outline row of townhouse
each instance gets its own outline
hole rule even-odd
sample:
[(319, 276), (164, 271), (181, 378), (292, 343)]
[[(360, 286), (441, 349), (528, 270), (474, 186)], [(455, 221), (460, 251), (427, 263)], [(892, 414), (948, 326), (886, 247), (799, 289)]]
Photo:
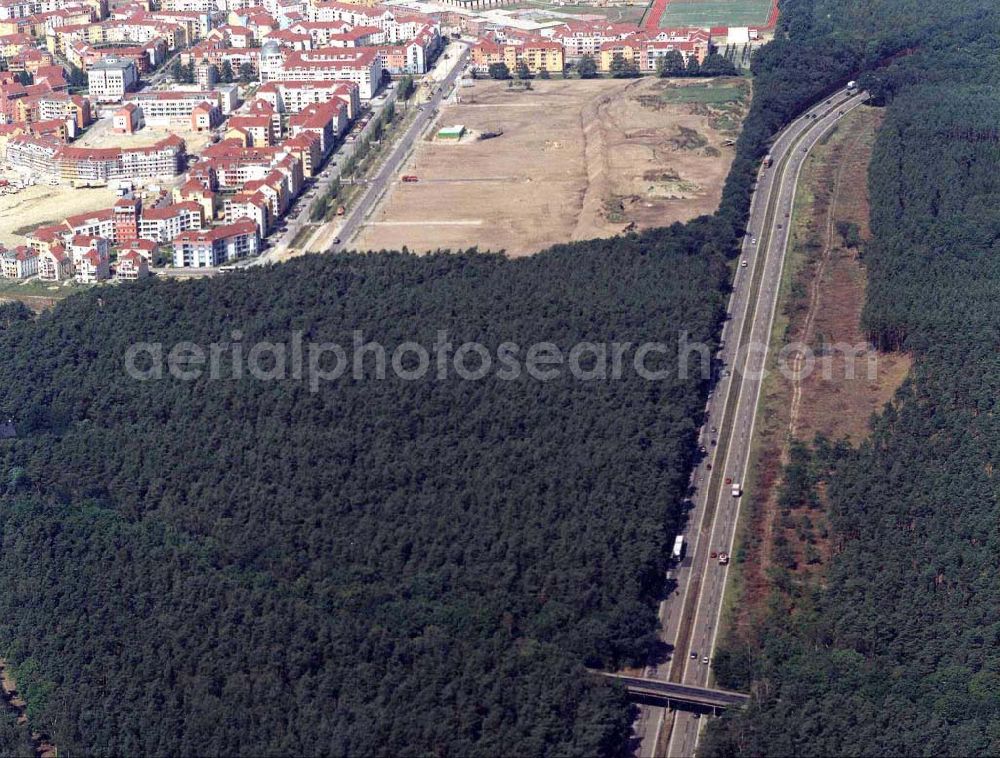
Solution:
[(6, 154), (7, 163), (14, 168), (52, 178), (71, 184), (101, 183), (116, 179), (153, 178), (175, 176), (181, 171), (185, 147), (184, 141), (175, 135), (171, 135), (153, 145), (140, 147), (86, 148), (69, 146), (52, 139), (19, 137), (8, 140)]
[(46, 36), (46, 46), (51, 53), (65, 57), (69, 57), (69, 49), (73, 44), (83, 43), (89, 45), (143, 45), (155, 40), (164, 40), (167, 51), (173, 51), (185, 46), (191, 41), (188, 33), (189, 25), (160, 19), (144, 13), (137, 13), (122, 19), (113, 18), (99, 23), (89, 23), (66, 25), (51, 29)]
[(8, 60), (29, 49), (34, 49), (35, 45), (35, 40), (29, 34), (21, 33), (8, 34), (0, 35), (0, 58)]
[(208, 128), (213, 128), (222, 122), (224, 116), (230, 114), (239, 106), (238, 85), (222, 85), (215, 89), (204, 91), (155, 91), (130, 94), (125, 97), (125, 103), (133, 105), (142, 111), (141, 118), (147, 126), (180, 127), (190, 128), (196, 131), (202, 131), (204, 127), (193, 119), (196, 109), (207, 103), (210, 124)]
[(40, 69), (56, 65), (53, 56), (49, 53), (34, 47), (23, 48), (14, 55), (5, 59), (7, 71), (17, 73), (26, 72), (34, 76)]
[(616, 57), (633, 64), (640, 72), (647, 73), (657, 72), (659, 61), (672, 52), (679, 52), (685, 63), (694, 58), (701, 64), (710, 52), (710, 38), (707, 32), (695, 29), (693, 33), (682, 38), (664, 32), (654, 36), (650, 36), (640, 33), (623, 40), (604, 42), (599, 50), (598, 67), (601, 71), (610, 71)]
[(502, 31), (490, 32), (478, 39), (471, 51), (471, 62), (477, 73), (487, 74), (491, 65), (503, 63), (512, 71), (520, 64), (525, 64), (531, 73), (563, 71), (566, 62), (588, 56), (593, 57), (599, 70), (609, 72), (616, 57), (635, 65), (640, 72), (655, 72), (660, 59), (672, 51), (680, 52), (685, 61), (693, 57), (701, 63), (709, 53), (711, 40), (709, 32), (701, 28), (679, 29), (664, 29), (653, 35), (626, 24), (571, 22), (544, 30), (541, 35), (527, 35)]
[(260, 86), (256, 93), (257, 100), (265, 100), (273, 105), (279, 114), (291, 115), (298, 113), (308, 106), (335, 101), (341, 102), (345, 107), (347, 120), (353, 120), (358, 116), (360, 109), (359, 87), (353, 82), (332, 80), (316, 81), (286, 80), (269, 82)]
[(125, 249), (135, 249), (151, 261), (158, 245), (170, 242), (175, 236), (183, 231), (203, 228), (205, 221), (202, 206), (195, 202), (173, 202), (173, 195), (163, 194), (145, 208), (140, 197), (121, 198), (110, 208), (69, 217), (61, 222), (34, 230), (29, 236), (29, 245), (40, 252), (58, 244), (72, 248), (73, 240), (80, 237), (105, 239), (110, 244)]
[(491, 65), (504, 64), (513, 72), (520, 64), (526, 65), (529, 71), (536, 74), (544, 70), (551, 73), (563, 72), (564, 66), (563, 46), (559, 43), (536, 36), (525, 36), (519, 37), (507, 36), (501, 41), (494, 35), (490, 34), (478, 40), (473, 46), (471, 53), (471, 62), (474, 70), (482, 74), (487, 74)]
[[(42, 281), (60, 282), (72, 278), (83, 284), (91, 284), (110, 279), (111, 275), (109, 248), (104, 238), (78, 235), (70, 242), (68, 251), (65, 245), (56, 245), (40, 252), (28, 246), (21, 246), (9, 251), (0, 245), (0, 278), (13, 279), (24, 279), (38, 275)], [(119, 255), (114, 278), (122, 281), (138, 280), (149, 275), (149, 263), (136, 251), (126, 250)]]
[(410, 74), (422, 74), (427, 72), (435, 55), (443, 46), (443, 41), (436, 27), (426, 26), (422, 32), (412, 39), (398, 44), (390, 45), (380, 45), (377, 49), (382, 69), (393, 75)]
[(539, 35), (563, 45), (565, 60), (574, 61), (588, 55), (596, 58), (599, 54), (601, 46), (605, 43), (624, 39), (636, 34), (639, 30), (636, 25), (603, 21), (568, 21), (568, 22), (541, 30)]
[(310, 5), (308, 14), (310, 22), (339, 22), (346, 23), (353, 27), (376, 27), (386, 32), (386, 43), (395, 43), (414, 38), (428, 22), (427, 17), (380, 5), (367, 6), (330, 0), (321, 0)]
[(29, 124), (57, 120), (72, 122), (70, 136), (90, 124), (92, 117), (89, 100), (79, 95), (70, 95), (67, 91), (68, 86), (61, 66), (40, 69), (36, 83), (28, 86), (21, 85), (9, 72), (0, 72), (0, 124)]
[(158, 10), (151, 10), (149, 0), (136, 0), (132, 2), (120, 3), (111, 8), (108, 15), (108, 20), (123, 21), (137, 17), (143, 20), (152, 20), (182, 27), (188, 44), (203, 38), (210, 32), (215, 20), (214, 15), (189, 11), (170, 10), (162, 7)]
[[(261, 45), (266, 37), (282, 28), (280, 22), (264, 8), (253, 3), (240, 7), (236, 7), (238, 4), (230, 0), (229, 5), (230, 10), (227, 20), (229, 26), (244, 28), (249, 30), (255, 45)], [(290, 26), (290, 22), (286, 22), (285, 27)]]
[(224, 64), (228, 63), (234, 72), (239, 72), (244, 66), (248, 66), (255, 76), (259, 73), (261, 52), (259, 48), (228, 47), (223, 39), (206, 39), (181, 53), (181, 62), (186, 65), (194, 65), (196, 69), (196, 77), (200, 86), (208, 88), (215, 82), (208, 77), (210, 67), (214, 67), (216, 71), (221, 70)]
[(320, 154), (324, 156), (333, 150), (337, 139), (345, 133), (349, 124), (346, 107), (341, 101), (332, 100), (327, 102), (311, 104), (289, 117), (289, 127), (292, 137), (297, 137), (303, 134), (312, 134), (318, 138)]

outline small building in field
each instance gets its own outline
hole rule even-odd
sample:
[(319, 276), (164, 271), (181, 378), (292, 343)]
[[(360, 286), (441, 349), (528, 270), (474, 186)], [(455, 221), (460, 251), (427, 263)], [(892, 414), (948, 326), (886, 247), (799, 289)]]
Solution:
[(440, 140), (451, 141), (459, 141), (464, 135), (466, 131), (466, 127), (463, 125), (455, 125), (440, 129), (437, 134), (437, 138)]
[(122, 134), (131, 134), (140, 129), (144, 126), (142, 109), (133, 103), (128, 103), (115, 112), (113, 118), (113, 131)]

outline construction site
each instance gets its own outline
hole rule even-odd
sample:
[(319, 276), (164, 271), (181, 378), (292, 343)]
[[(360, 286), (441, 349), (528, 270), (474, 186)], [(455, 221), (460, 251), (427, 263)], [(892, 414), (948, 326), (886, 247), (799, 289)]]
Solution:
[(494, 81), (477, 81), (474, 86), (460, 88), (452, 102), (442, 107), (435, 126), (418, 142), (401, 171), (350, 245), (360, 249), (409, 249), (417, 252), (475, 247), (522, 256), (561, 242), (607, 236), (682, 221), (716, 210), (733, 155), (732, 144), (748, 104), (749, 86), (743, 79), (679, 80), (646, 78), (633, 80), (535, 80), (529, 89)]

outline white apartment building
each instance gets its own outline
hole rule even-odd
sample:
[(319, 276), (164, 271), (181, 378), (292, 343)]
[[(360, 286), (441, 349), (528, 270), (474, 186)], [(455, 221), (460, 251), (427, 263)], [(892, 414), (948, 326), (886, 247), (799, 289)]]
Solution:
[(39, 257), (37, 251), (25, 246), (21, 246), (12, 250), (6, 250), (0, 246), (0, 277), (11, 279), (24, 279), (37, 274), (39, 266)]
[(173, 262), (175, 267), (203, 268), (220, 266), (228, 262), (256, 254), (259, 250), (259, 237), (256, 223), (248, 218), (243, 218), (231, 224), (217, 227), (208, 230), (184, 232), (173, 240), (174, 252)]
[(212, 91), (182, 92), (165, 91), (167, 92), (146, 92), (129, 95), (125, 102), (134, 104), (141, 109), (144, 122), (151, 126), (180, 126), (186, 128), (190, 126), (192, 113), (201, 103), (207, 102), (219, 112), (214, 120), (218, 124), (222, 119), (222, 112), (218, 108), (218, 94)]
[(321, 104), (337, 98), (347, 106), (347, 119), (355, 119), (360, 109), (359, 87), (352, 82), (344, 81), (275, 81), (261, 86), (257, 92), (257, 97), (271, 103), (280, 114), (296, 114), (311, 104)]
[(116, 279), (120, 281), (135, 281), (149, 276), (149, 268), (148, 263), (138, 252), (130, 251), (120, 255), (117, 262), (116, 275)]
[(134, 89), (140, 79), (134, 62), (128, 59), (113, 57), (109, 57), (101, 60), (91, 66), (88, 70), (88, 81), (90, 97), (99, 102), (120, 102), (126, 93)]
[(187, 201), (160, 208), (144, 209), (139, 222), (139, 235), (141, 239), (153, 241), (162, 244), (172, 241), (183, 232), (191, 230), (200, 230), (202, 226), (202, 212), (201, 205), (194, 201)]
[(98, 250), (92, 249), (81, 257), (75, 264), (75, 280), (82, 284), (91, 284), (108, 280), (110, 276), (110, 263), (108, 257), (100, 254)]
[(359, 97), (363, 100), (371, 99), (381, 84), (382, 70), (377, 50), (370, 48), (324, 48), (310, 51), (285, 51), (281, 56), (261, 55), (261, 81), (265, 83), (273, 81), (322, 81), (341, 80), (353, 82), (358, 86)]

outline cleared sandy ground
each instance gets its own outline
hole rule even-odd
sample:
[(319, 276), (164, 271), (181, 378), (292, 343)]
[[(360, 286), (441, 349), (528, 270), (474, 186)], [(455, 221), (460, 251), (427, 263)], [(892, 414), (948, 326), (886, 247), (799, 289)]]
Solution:
[(115, 191), (110, 188), (87, 188), (75, 189), (64, 186), (51, 186), (47, 184), (32, 186), (16, 193), (0, 196), (0, 244), (10, 247), (27, 243), (23, 235), (37, 227), (57, 222), (76, 214), (94, 211), (110, 207), (115, 202)]
[[(107, 187), (73, 188), (64, 185), (52, 186), (47, 183), (29, 187), (16, 193), (0, 195), (0, 244), (11, 246), (26, 244), (25, 234), (38, 227), (58, 222), (70, 216), (108, 208), (115, 202), (117, 181), (111, 181)], [(187, 141), (188, 153), (199, 151), (209, 141), (210, 135), (179, 130), (156, 128), (145, 128), (132, 135), (115, 134), (111, 129), (111, 119), (101, 119), (72, 144), (77, 147), (147, 146), (156, 143), (171, 134), (176, 134)], [(180, 180), (181, 176), (143, 180), (135, 183), (141, 188), (150, 187), (168, 188)], [(3, 171), (2, 177), (14, 182), (19, 176), (13, 170)]]
[(119, 146), (124, 147), (145, 147), (156, 143), (171, 135), (176, 135), (185, 141), (187, 152), (193, 154), (198, 153), (210, 142), (211, 132), (198, 132), (188, 129), (171, 128), (155, 126), (146, 126), (131, 135), (116, 134), (112, 129), (112, 118), (105, 118), (92, 125), (74, 144), (73, 146), (103, 148)]
[(481, 81), (459, 91), (462, 102), (443, 107), (437, 126), (462, 124), (474, 133), (503, 130), (502, 136), (486, 140), (466, 139), (456, 144), (424, 139), (414, 150), (401, 174), (418, 175), (418, 183), (394, 182), (352, 245), (360, 249), (402, 248), (418, 251), (475, 246), (523, 256), (562, 241), (612, 236), (634, 224), (639, 229), (686, 220), (716, 209), (734, 151), (723, 142), (734, 137), (745, 102), (712, 103), (711, 93), (690, 103), (676, 103), (678, 89), (694, 85), (747, 93), (744, 80), (641, 80), (535, 80), (531, 92), (508, 88), (504, 82)]

